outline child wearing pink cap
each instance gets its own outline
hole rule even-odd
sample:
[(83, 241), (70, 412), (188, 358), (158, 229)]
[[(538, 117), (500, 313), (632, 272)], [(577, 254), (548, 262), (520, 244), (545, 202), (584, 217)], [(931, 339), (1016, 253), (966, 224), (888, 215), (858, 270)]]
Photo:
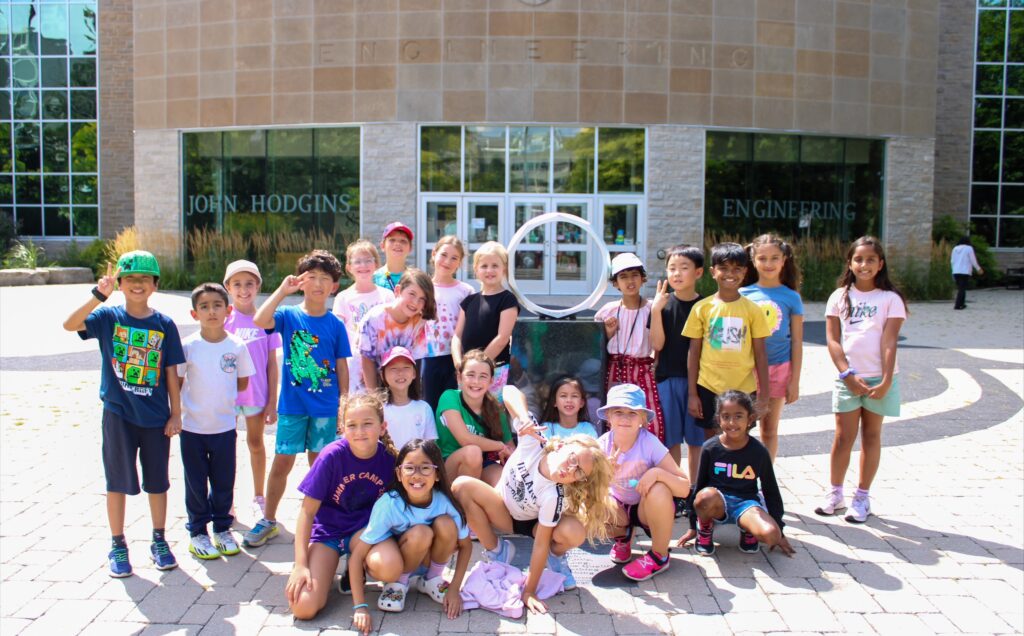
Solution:
[(408, 226), (400, 222), (392, 222), (386, 226), (383, 232), (380, 246), (385, 256), (385, 265), (375, 272), (373, 280), (375, 285), (395, 291), (399, 281), (405, 271), (407, 258), (412, 251), (413, 241), (413, 232)]
[(412, 439), (433, 440), (438, 438), (433, 410), (428, 403), (421, 399), (422, 393), (422, 386), (415, 359), (409, 349), (402, 346), (395, 346), (387, 352), (381, 362), (380, 381), (386, 392), (387, 398), (384, 408), (384, 413), (387, 429), (397, 448), (401, 448)]

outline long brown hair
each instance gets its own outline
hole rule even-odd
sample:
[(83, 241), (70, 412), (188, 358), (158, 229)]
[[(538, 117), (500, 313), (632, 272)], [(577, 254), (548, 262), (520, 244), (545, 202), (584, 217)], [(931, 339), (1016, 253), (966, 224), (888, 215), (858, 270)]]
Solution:
[[(503, 441), (504, 434), (501, 422), (501, 408), (496, 399), (489, 390), (484, 393), (480, 417), (486, 427), (490, 438), (497, 441)], [(495, 362), (480, 349), (473, 349), (463, 355), (459, 369), (460, 375), (470, 362), (480, 362), (488, 366), (492, 379), (495, 371)]]
[(337, 435), (343, 436), (345, 416), (348, 409), (364, 406), (370, 407), (376, 414), (382, 426), (382, 430), (379, 440), (384, 445), (387, 452), (393, 456), (397, 456), (398, 452), (384, 424), (384, 406), (386, 402), (385, 395), (380, 391), (370, 391), (353, 394), (348, 394), (341, 396), (337, 421)]
[(776, 234), (766, 233), (755, 238), (747, 247), (750, 259), (750, 265), (741, 286), (749, 286), (759, 281), (759, 275), (756, 269), (756, 253), (759, 248), (766, 245), (775, 245), (783, 255), (785, 259), (779, 278), (781, 284), (795, 291), (799, 292), (801, 281), (801, 273), (796, 263), (793, 249), (790, 244)]
[(580, 379), (569, 375), (565, 375), (558, 378), (552, 385), (549, 392), (547, 402), (541, 418), (541, 423), (559, 423), (559, 413), (556, 400), (559, 389), (566, 385), (572, 385), (580, 394), (582, 401), (581, 407), (577, 414), (577, 422), (591, 422), (587, 402), (588, 397)]
[(425, 272), (417, 268), (408, 268), (402, 275), (396, 288), (398, 293), (410, 286), (415, 285), (425, 294), (425, 300), (421, 317), (425, 320), (436, 320), (436, 305), (433, 282), (429, 275)]
[(837, 281), (837, 287), (844, 289), (843, 298), (843, 309), (844, 317), (849, 318), (852, 311), (849, 296), (850, 287), (855, 283), (855, 276), (850, 268), (850, 264), (857, 248), (866, 245), (871, 247), (882, 262), (882, 266), (876, 274), (874, 280), (874, 284), (876, 288), (897, 293), (904, 305), (905, 310), (909, 313), (905, 297), (896, 287), (890, 279), (888, 272), (888, 262), (885, 257), (883, 244), (878, 238), (871, 236), (862, 236), (854, 241), (849, 248), (846, 255), (846, 266), (844, 271)]
[(461, 516), (463, 524), (467, 524), (466, 515), (463, 508), (450, 489), (450, 482), (446, 473), (444, 460), (440, 449), (434, 441), (416, 438), (408, 442), (400, 449), (395, 460), (396, 470), (395, 477), (386, 490), (395, 492), (400, 496), (407, 506), (411, 505), (408, 494), (402, 486), (401, 480), (398, 474), (400, 467), (407, 455), (417, 450), (421, 450), (435, 466), (436, 477), (433, 489), (439, 491), (448, 498), (454, 508)]

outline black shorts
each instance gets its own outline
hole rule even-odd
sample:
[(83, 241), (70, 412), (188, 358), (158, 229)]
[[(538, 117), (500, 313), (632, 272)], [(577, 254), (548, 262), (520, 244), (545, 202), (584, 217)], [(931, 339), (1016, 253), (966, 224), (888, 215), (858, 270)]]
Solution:
[[(706, 429), (718, 429), (718, 423), (715, 414), (719, 395), (714, 393), (710, 390), (698, 384), (697, 389), (698, 396), (704, 417), (703, 419), (695, 419), (695, 423), (700, 427)], [(756, 402), (757, 395), (756, 391), (750, 394), (751, 400)]]
[(633, 528), (641, 528), (650, 538), (651, 534), (650, 528), (641, 523), (639, 516), (639, 504), (626, 504), (616, 499), (615, 500), (619, 507), (624, 513), (628, 519), (628, 530), (627, 535), (631, 536)]
[(133, 495), (141, 493), (137, 467), (137, 461), (142, 464), (142, 479), (141, 490), (151, 494), (165, 493), (169, 488), (168, 465), (169, 461), (170, 439), (164, 433), (164, 427), (143, 427), (130, 423), (114, 412), (104, 408), (102, 419), (102, 453), (107, 491)]
[(538, 519), (528, 520), (517, 520), (513, 518), (512, 523), (512, 533), (516, 535), (524, 536), (533, 538), (534, 534), (534, 530), (538, 523)]

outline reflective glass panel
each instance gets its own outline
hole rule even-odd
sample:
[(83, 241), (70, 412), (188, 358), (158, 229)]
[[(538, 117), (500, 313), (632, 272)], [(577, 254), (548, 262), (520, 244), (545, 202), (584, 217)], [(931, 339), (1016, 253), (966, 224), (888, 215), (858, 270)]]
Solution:
[(69, 168), (68, 137), (68, 124), (63, 122), (53, 123), (43, 123), (43, 150), (44, 172), (68, 172)]
[(75, 90), (71, 92), (71, 119), (96, 119), (96, 91), (92, 90)]
[(607, 245), (626, 246), (634, 246), (636, 242), (638, 204), (604, 204), (604, 239)]
[[(556, 241), (558, 245), (584, 245), (588, 242), (588, 237), (580, 227), (570, 223), (560, 223), (556, 224)], [(557, 211), (579, 217), (585, 220), (589, 220), (586, 211), (587, 205), (584, 203), (559, 203), (557, 206)]]
[(1024, 66), (1008, 66), (1006, 69), (1006, 95), (1019, 96), (1024, 96)]
[(1024, 128), (1024, 99), (1005, 99), (1005, 108), (1004, 127), (1010, 129), (1019, 129)]
[(1000, 134), (996, 132), (983, 132), (979, 131), (974, 134), (973, 161), (973, 168), (972, 177), (973, 181), (983, 181), (994, 182), (999, 180), (999, 152)]
[(40, 155), (40, 148), (41, 142), (39, 125), (34, 123), (16, 123), (14, 137), (15, 161), (15, 169), (19, 172), (38, 172), (41, 166)]
[(38, 42), (38, 14), (36, 6), (24, 4), (15, 4), (10, 7), (10, 40), (11, 53), (16, 56), (34, 56), (39, 53)]
[(1024, 181), (1024, 132), (1005, 132), (1003, 143), (1003, 163), (1002, 182), (1020, 183)]
[(67, 91), (42, 91), (42, 115), (43, 119), (57, 119), (66, 120), (68, 116)]
[(554, 178), (553, 191), (557, 193), (592, 193), (594, 189), (594, 139), (595, 132), (593, 128), (557, 128), (553, 128), (553, 166)]
[(423, 126), (421, 130), (421, 158), (420, 162), (421, 190), (427, 192), (459, 192), (461, 188), (461, 128), (457, 126)]
[(12, 86), (15, 88), (32, 88), (38, 86), (40, 82), (39, 74), (39, 60), (36, 58), (22, 58), (16, 57), (11, 59), (12, 77)]
[(11, 124), (7, 122), (0, 122), (0, 172), (7, 173), (12, 172), (13, 168), (11, 160)]
[(598, 135), (598, 192), (644, 192), (645, 129), (601, 128)]
[(10, 53), (9, 39), (10, 29), (9, 17), (10, 11), (9, 7), (4, 4), (0, 4), (0, 55), (9, 55)]
[(975, 100), (975, 115), (974, 124), (976, 128), (1001, 128), (1002, 103), (1002, 99), (994, 98), (979, 98)]
[(432, 201), (427, 203), (426, 212), (426, 235), (423, 240), (432, 244), (443, 236), (451, 234), (457, 235), (457, 204), (453, 202), (444, 202)]
[(7, 120), (11, 119), (11, 91), (0, 90), (0, 120)]
[(27, 236), (39, 236), (43, 235), (42, 215), (42, 209), (38, 207), (30, 207), (19, 204), (17, 208), (17, 218), (19, 226), (19, 234)]
[(1024, 62), (1024, 11), (1014, 10), (1016, 11), (1009, 11), (1009, 38), (1007, 54), (1007, 62)]
[(1024, 215), (1024, 185), (1011, 185), (1002, 187), (1002, 215)]
[(73, 202), (76, 204), (96, 204), (98, 201), (98, 192), (97, 177), (94, 175), (74, 175), (72, 182), (73, 184)]
[(971, 235), (977, 234), (985, 238), (988, 243), (993, 246), (997, 246), (996, 238), (997, 222), (997, 218), (993, 217), (971, 217), (970, 225), (971, 225)]
[(10, 58), (0, 58), (0, 88), (5, 88), (9, 86), (11, 78), (10, 71)]
[(999, 243), (998, 247), (1007, 248), (1017, 248), (1024, 247), (1024, 219), (1018, 218), (1001, 218), (999, 229)]
[(95, 2), (88, 4), (75, 4), (69, 5), (69, 12), (70, 54), (77, 56), (86, 55), (95, 55), (98, 38), (96, 24)]
[(980, 11), (978, 15), (977, 48), (977, 62), (1002, 62), (1004, 58), (1006, 15), (1007, 11)]
[(16, 175), (16, 195), (18, 204), (37, 204), (41, 203), (41, 186), (40, 177), (36, 175)]
[(469, 242), (474, 243), (480, 243), (499, 240), (499, 205), (496, 203), (471, 201), (467, 203), (469, 224)]
[(67, 55), (68, 30), (68, 21), (67, 6), (60, 4), (43, 4), (40, 8), (40, 28), (41, 54), (46, 55)]
[(551, 129), (547, 127), (511, 127), (509, 131), (510, 193), (545, 193), (549, 191), (550, 145), (550, 137)]
[(973, 185), (971, 191), (971, 214), (976, 215), (993, 215), (997, 214), (998, 208), (998, 186), (982, 185)]
[(14, 191), (12, 179), (12, 176), (8, 174), (0, 174), (0, 205), (9, 205), (13, 203), (14, 199)]
[(73, 87), (96, 87), (96, 81), (95, 58), (72, 58), (70, 62), (70, 85)]
[(72, 170), (79, 172), (97, 172), (97, 125), (95, 121), (88, 123), (75, 123), (71, 125), (71, 136)]
[(98, 235), (98, 210), (94, 207), (87, 207), (75, 206), (73, 210), (73, 231), (76, 236), (94, 236)]
[(465, 129), (465, 181), (464, 188), (466, 192), (505, 192), (505, 161), (506, 131), (505, 127), (468, 126)]
[(69, 183), (69, 177), (66, 175), (48, 175), (44, 177), (44, 202), (48, 204), (53, 204), (66, 205), (69, 201), (70, 188)]
[(1003, 73), (1004, 67), (1001, 65), (977, 65), (975, 91), (977, 95), (994, 95), (998, 96), (1003, 94)]
[(44, 87), (65, 87), (68, 85), (67, 80), (67, 62), (66, 58), (44, 58), (41, 60), (42, 66), (41, 80)]
[(20, 90), (13, 93), (14, 106), (13, 113), (15, 119), (20, 119), (27, 120), (39, 118), (39, 92), (34, 90)]
[(45, 212), (45, 231), (47, 236), (71, 236), (71, 209), (68, 207), (48, 207), (44, 208)]

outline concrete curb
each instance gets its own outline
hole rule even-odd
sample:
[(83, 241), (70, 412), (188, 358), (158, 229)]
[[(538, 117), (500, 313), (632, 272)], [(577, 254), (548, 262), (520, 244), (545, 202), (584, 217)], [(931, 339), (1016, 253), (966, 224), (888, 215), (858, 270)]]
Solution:
[(92, 270), (86, 267), (50, 267), (52, 268), (20, 269), (6, 269), (0, 270), (0, 287), (9, 286), (18, 286), (56, 284), (90, 283), (95, 279)]

